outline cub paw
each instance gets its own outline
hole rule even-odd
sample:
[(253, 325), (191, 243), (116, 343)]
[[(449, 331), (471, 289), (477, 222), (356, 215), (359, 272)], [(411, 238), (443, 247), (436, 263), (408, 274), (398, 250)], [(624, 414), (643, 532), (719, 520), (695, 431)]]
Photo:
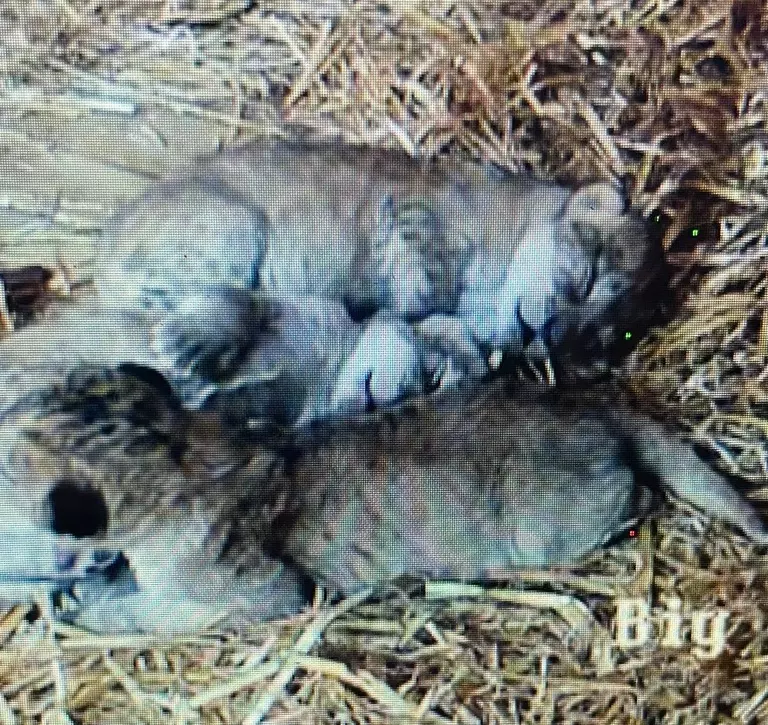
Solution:
[(337, 378), (331, 398), (331, 409), (338, 414), (361, 412), (396, 403), (406, 397), (424, 392), (424, 384), (422, 367), (417, 340), (408, 325), (397, 319), (374, 319), (364, 329), (354, 349), (342, 366)]
[(248, 292), (225, 288), (211, 290), (186, 297), (176, 309), (163, 317), (154, 327), (152, 337), (153, 351), (161, 361), (161, 368), (170, 372), (192, 374), (211, 381), (221, 380), (233, 374), (256, 341), (263, 322), (255, 300)]
[(488, 374), (488, 367), (483, 354), (473, 338), (468, 326), (458, 317), (440, 314), (431, 316), (416, 325), (414, 329), (422, 348), (422, 362), (428, 382), (428, 391), (444, 390), (456, 387), (467, 381), (475, 381)]

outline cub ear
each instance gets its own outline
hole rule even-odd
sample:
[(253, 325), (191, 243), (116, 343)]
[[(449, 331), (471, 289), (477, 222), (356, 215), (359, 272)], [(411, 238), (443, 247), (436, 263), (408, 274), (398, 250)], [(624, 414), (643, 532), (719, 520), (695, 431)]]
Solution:
[(629, 210), (629, 200), (623, 188), (615, 183), (601, 180), (576, 189), (566, 203), (564, 210), (564, 217), (570, 223), (574, 224), (611, 219), (622, 216)]
[(123, 363), (117, 367), (117, 371), (121, 374), (133, 379), (152, 388), (165, 399), (172, 400), (176, 397), (173, 388), (164, 375), (155, 369), (147, 366), (130, 363)]
[(512, 171), (497, 162), (489, 160), (484, 160), (482, 166), (484, 172), (490, 181), (502, 181), (513, 175)]

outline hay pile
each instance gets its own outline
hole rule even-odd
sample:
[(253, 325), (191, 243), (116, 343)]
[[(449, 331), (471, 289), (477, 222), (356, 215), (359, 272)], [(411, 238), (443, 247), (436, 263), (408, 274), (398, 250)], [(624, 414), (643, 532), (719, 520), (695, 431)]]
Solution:
[[(610, 176), (629, 179), (633, 201), (654, 219), (674, 269), (679, 308), (674, 321), (645, 339), (621, 373), (642, 408), (679, 422), (722, 469), (750, 480), (753, 501), (768, 499), (768, 317), (766, 313), (768, 265), (768, 21), (761, 0), (511, 0), (366, 0), (164, 1), (4, 0), (0, 10), (0, 264), (54, 264), (69, 287), (86, 284), (101, 223), (120, 203), (192, 156), (259, 135), (303, 127), (310, 135), (397, 146), (425, 156), (456, 153), (571, 183)], [(293, 620), (238, 632), (212, 631), (173, 642), (149, 638), (99, 638), (58, 625), (22, 606), (0, 618), (0, 723), (565, 723), (756, 723), (768, 721), (767, 560), (741, 538), (681, 505), (641, 529), (638, 539), (569, 569), (521, 575), (507, 590), (428, 585), (425, 597), (396, 594), (381, 604), (318, 605)], [(687, 639), (653, 637), (645, 646), (624, 649), (617, 644), (616, 604), (633, 595), (652, 605), (655, 623), (674, 615), (675, 595), (683, 601), (684, 633), (696, 612), (728, 611), (722, 651), (710, 658)]]

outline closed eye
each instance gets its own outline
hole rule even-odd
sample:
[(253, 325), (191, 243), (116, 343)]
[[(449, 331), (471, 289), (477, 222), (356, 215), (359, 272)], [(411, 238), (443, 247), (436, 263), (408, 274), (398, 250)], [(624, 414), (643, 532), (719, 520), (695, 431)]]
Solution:
[(599, 275), (602, 265), (601, 260), (602, 254), (602, 250), (598, 249), (592, 260), (586, 279), (583, 284), (571, 285), (568, 291), (568, 301), (575, 304), (582, 302), (588, 298), (594, 288), (595, 282)]
[(375, 411), (377, 406), (372, 393), (371, 389), (371, 385), (373, 373), (372, 371), (368, 371), (366, 375), (365, 382), (365, 400), (366, 398), (365, 408), (366, 412), (371, 412)]
[(430, 394), (436, 391), (441, 387), (445, 373), (445, 366), (443, 365), (428, 375), (424, 387), (424, 394)]

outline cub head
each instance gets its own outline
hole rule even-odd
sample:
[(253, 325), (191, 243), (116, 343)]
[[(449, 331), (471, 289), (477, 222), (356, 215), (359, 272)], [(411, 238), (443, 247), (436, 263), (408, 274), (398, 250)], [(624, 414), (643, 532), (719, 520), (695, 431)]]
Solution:
[(664, 319), (670, 307), (669, 274), (660, 243), (640, 214), (630, 208), (624, 193), (614, 185), (606, 182), (596, 182), (575, 191), (564, 206), (559, 224), (563, 242), (576, 255), (587, 260), (590, 272), (587, 279), (570, 286), (561, 299), (558, 317), (568, 322), (558, 326), (560, 338), (557, 342), (559, 364), (579, 377), (599, 375), (621, 359), (652, 325)]

